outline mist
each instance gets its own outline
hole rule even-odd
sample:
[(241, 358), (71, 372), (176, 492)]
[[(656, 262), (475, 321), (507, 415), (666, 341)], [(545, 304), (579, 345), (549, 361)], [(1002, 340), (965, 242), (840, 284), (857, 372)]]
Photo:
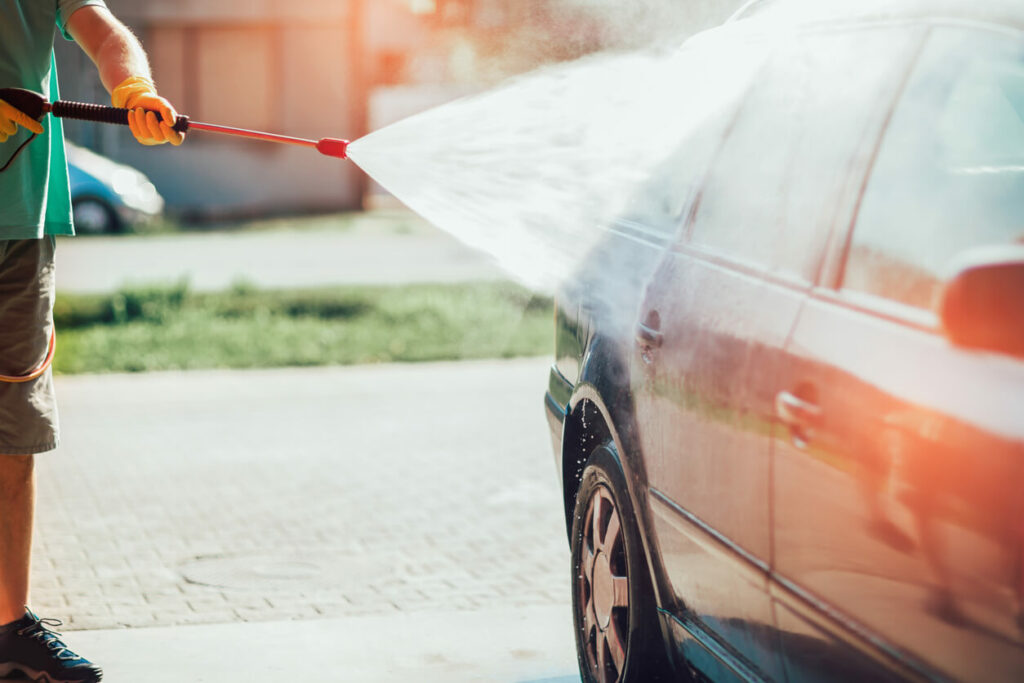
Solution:
[(637, 0), (629, 2), (621, 2), (614, 0), (558, 0), (554, 6), (555, 17), (563, 20), (566, 24), (578, 22), (582, 19), (592, 21), (601, 28), (601, 44), (605, 50), (637, 49), (663, 44), (677, 47), (688, 37), (700, 31), (719, 25), (743, 4), (743, 0), (690, 0), (686, 2), (675, 0)]
[[(401, 121), (351, 143), (350, 158), (409, 207), (468, 245), (487, 254), (513, 278), (541, 292), (557, 291), (563, 283), (596, 283), (605, 299), (620, 298), (624, 317), (635, 314), (632, 295), (643, 286), (653, 264), (650, 249), (634, 258), (621, 251), (626, 242), (664, 247), (674, 240), (700, 187), (699, 211), (690, 219), (704, 243), (809, 282), (815, 277), (813, 255), (820, 252), (837, 212), (836, 197), (852, 196), (842, 185), (872, 169), (860, 209), (862, 222), (852, 245), (855, 258), (846, 275), (850, 287), (877, 294), (870, 283), (903, 278), (897, 300), (926, 309), (933, 308), (952, 256), (975, 245), (1020, 240), (1022, 161), (1024, 74), (1019, 44), (1001, 46), (953, 30), (884, 22), (894, 12), (887, 2), (798, 1), (766, 4), (752, 17), (704, 31), (679, 46), (668, 40), (643, 49), (618, 49), (529, 73), (492, 89)], [(588, 11), (604, 11), (608, 25), (641, 25), (650, 19), (642, 10), (587, 2)], [(801, 32), (803, 26), (842, 18), (846, 13), (870, 20), (870, 30)], [(887, 124), (877, 102), (897, 99), (899, 106)], [(903, 84), (906, 64), (923, 73)], [(592, 255), (598, 249), (617, 251), (612, 258)], [(907, 244), (893, 243), (899, 233)]]
[(352, 160), (405, 204), (463, 242), (486, 253), (518, 281), (541, 291), (551, 291), (573, 270), (579, 258), (593, 247), (616, 216), (622, 214), (654, 172), (686, 139), (705, 126), (715, 124), (745, 90), (764, 60), (770, 42), (733, 29), (709, 31), (689, 42), (684, 49), (666, 48), (597, 55), (530, 73), (480, 95), (468, 97), (389, 126), (352, 143), (348, 151)]

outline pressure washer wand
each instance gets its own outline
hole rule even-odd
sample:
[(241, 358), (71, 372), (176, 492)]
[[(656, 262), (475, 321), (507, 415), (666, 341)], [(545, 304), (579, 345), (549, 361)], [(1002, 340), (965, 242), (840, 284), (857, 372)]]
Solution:
[(341, 139), (325, 138), (318, 140), (307, 139), (239, 128), (188, 120), (188, 117), (179, 116), (178, 122), (185, 118), (187, 125), (181, 131), (176, 123), (174, 129), (182, 132), (194, 129), (246, 138), (316, 148), (321, 154), (346, 159), (349, 141)]
[[(61, 100), (50, 103), (39, 93), (19, 88), (0, 88), (0, 98), (37, 121), (47, 112), (57, 117), (122, 125), (128, 125), (128, 109)], [(193, 129), (253, 139), (316, 148), (321, 154), (346, 159), (349, 140), (330, 138), (314, 140), (193, 121), (186, 116), (179, 116), (173, 128), (177, 132), (184, 133)]]

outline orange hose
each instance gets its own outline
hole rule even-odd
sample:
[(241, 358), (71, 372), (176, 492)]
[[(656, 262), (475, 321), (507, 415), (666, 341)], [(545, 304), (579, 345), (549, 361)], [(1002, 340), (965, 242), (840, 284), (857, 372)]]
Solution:
[(7, 383), (25, 383), (36, 379), (43, 375), (50, 366), (55, 356), (56, 342), (56, 333), (54, 327), (51, 334), (47, 356), (37, 368), (22, 376), (14, 376), (0, 375), (0, 382)]

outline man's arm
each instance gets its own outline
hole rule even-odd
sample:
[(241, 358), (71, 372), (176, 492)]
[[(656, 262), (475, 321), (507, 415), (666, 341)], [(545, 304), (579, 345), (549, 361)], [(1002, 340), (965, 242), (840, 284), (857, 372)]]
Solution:
[(131, 32), (105, 8), (97, 6), (86, 6), (74, 12), (67, 21), (66, 27), (68, 32), (96, 65), (103, 85), (109, 93), (131, 76), (139, 76), (151, 79), (151, 73), (147, 58), (141, 44)]
[[(103, 85), (111, 93), (114, 106), (133, 109), (129, 116), (129, 124), (133, 133), (140, 143), (149, 145), (166, 143), (180, 144), (184, 136), (171, 129), (177, 118), (177, 113), (169, 102), (157, 94), (145, 52), (136, 37), (103, 6), (85, 6), (72, 13), (66, 24), (67, 31), (96, 65)], [(160, 112), (159, 120), (154, 112)]]

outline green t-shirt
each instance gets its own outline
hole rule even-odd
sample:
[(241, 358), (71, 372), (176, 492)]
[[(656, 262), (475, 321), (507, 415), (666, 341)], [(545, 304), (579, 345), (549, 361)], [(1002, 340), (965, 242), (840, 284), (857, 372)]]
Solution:
[[(48, 115), (41, 121), (45, 131), (29, 144), (7, 170), (0, 174), (0, 239), (38, 239), (45, 234), (73, 234), (69, 184), (62, 126), (60, 120)], [(42, 93), (50, 102), (59, 98), (53, 48), (55, 29), (59, 27), (66, 37), (65, 24), (73, 12), (87, 5), (105, 6), (103, 0), (0, 0), (0, 87), (18, 87)], [(0, 167), (9, 159), (31, 133), (20, 127), (18, 132), (0, 145)]]

